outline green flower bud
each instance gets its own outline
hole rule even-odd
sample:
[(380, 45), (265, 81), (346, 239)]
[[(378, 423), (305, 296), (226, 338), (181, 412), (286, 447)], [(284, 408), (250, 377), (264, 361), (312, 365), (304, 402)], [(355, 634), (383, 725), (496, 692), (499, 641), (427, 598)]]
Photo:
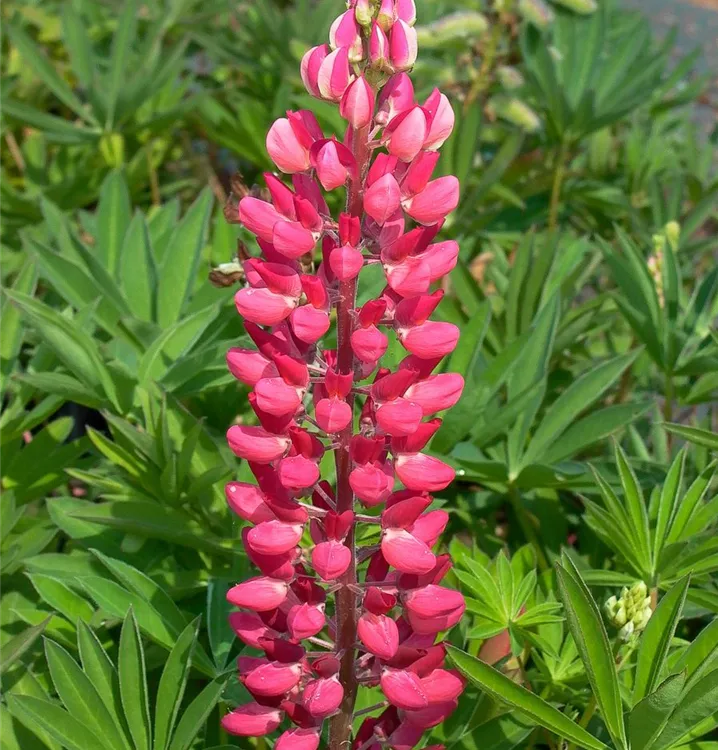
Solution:
[(630, 639), (634, 632), (634, 625), (632, 621), (627, 623), (619, 630), (618, 637), (621, 640), (625, 642)]
[(493, 98), (489, 104), (490, 110), (498, 117), (520, 127), (527, 132), (535, 132), (540, 129), (541, 125), (540, 117), (531, 108), (518, 98), (502, 95), (498, 95)]
[(497, 70), (498, 80), (505, 89), (510, 90), (518, 88), (524, 85), (524, 79), (520, 72), (516, 68), (509, 66), (499, 66)]
[(664, 230), (665, 235), (671, 247), (674, 252), (678, 250), (678, 245), (680, 238), (681, 227), (679, 223), (675, 221), (670, 221), (665, 225)]
[(417, 28), (418, 45), (430, 48), (440, 47), (447, 43), (479, 37), (487, 31), (489, 24), (485, 16), (481, 13), (468, 11), (453, 13), (429, 25)]
[(639, 581), (632, 587), (632, 591), (638, 599), (642, 599), (646, 597), (648, 592), (645, 582)]
[(554, 13), (546, 3), (541, 0), (519, 0), (518, 9), (520, 14), (525, 20), (541, 29), (548, 27), (554, 21)]
[(620, 627), (626, 624), (627, 620), (627, 614), (626, 609), (621, 605), (614, 615), (613, 619), (613, 623), (616, 627)]
[(591, 14), (598, 8), (596, 0), (552, 0), (558, 5), (560, 5), (579, 14)]

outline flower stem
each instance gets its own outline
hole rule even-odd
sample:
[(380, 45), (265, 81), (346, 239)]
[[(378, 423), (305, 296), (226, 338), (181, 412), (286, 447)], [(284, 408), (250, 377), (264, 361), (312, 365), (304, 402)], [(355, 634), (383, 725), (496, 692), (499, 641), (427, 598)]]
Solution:
[[(344, 696), (339, 712), (330, 719), (329, 740), (329, 750), (346, 750), (350, 743), (352, 720), (358, 685), (354, 669), (357, 620), (357, 594), (346, 584), (356, 584), (356, 554), (353, 528), (347, 536), (345, 543), (351, 552), (351, 563), (340, 580), (343, 585), (337, 592), (335, 599), (336, 647), (339, 652), (343, 652), (339, 675), (344, 691)], [(352, 330), (352, 314), (356, 301), (356, 279), (340, 283), (336, 308), (337, 330), (337, 368), (340, 373), (347, 374), (354, 371), (354, 356), (350, 341)], [(352, 131), (351, 146), (357, 165), (356, 174), (351, 178), (347, 194), (347, 212), (354, 216), (361, 216), (363, 203), (362, 196), (362, 184), (370, 157), (369, 140), (369, 126)], [(354, 430), (351, 423), (339, 435), (339, 445), (335, 453), (336, 479), (336, 504), (338, 513), (353, 509), (354, 497), (349, 481), (351, 466), (349, 447)], [(347, 397), (347, 401), (352, 407), (353, 393)]]

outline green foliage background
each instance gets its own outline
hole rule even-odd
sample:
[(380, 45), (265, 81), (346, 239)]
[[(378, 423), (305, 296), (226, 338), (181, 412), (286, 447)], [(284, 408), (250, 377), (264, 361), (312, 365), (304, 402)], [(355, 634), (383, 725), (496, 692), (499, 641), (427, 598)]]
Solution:
[[(418, 1), (420, 56), (413, 78), (420, 98), (438, 84), (451, 97), (458, 121), (438, 168), (460, 178), (463, 200), (443, 231), (462, 247), (439, 314), (463, 329), (446, 369), (463, 373), (468, 386), (430, 447), (457, 468), (458, 480), (436, 500), (452, 514), (443, 545), (456, 559), (450, 582), (467, 594), (469, 615), (450, 635), (453, 662), (473, 681), (455, 715), (430, 736), (450, 748), (505, 750), (566, 742), (588, 748), (718, 748), (718, 601), (715, 472), (718, 353), (717, 131), (696, 126), (696, 113), (706, 105), (708, 80), (693, 71), (701, 52), (677, 56), (672, 37), (656, 40), (646, 18), (610, 0)], [(2, 750), (129, 748), (161, 750), (270, 746), (221, 734), (219, 716), (246, 697), (233, 672), (239, 646), (227, 624), (226, 588), (247, 574), (238, 521), (225, 508), (223, 482), (249, 475), (224, 445), (223, 433), (234, 420), (251, 420), (245, 392), (226, 371), (224, 352), (244, 340), (229, 288), (216, 288), (206, 277), (251, 236), (225, 222), (222, 211), (235, 171), (250, 186), (270, 167), (263, 140), (270, 123), (287, 109), (314, 108), (326, 133), (344, 129), (335, 109), (307, 97), (297, 67), (305, 48), (321, 42), (343, 5), (337, 0), (16, 1), (2, 7), (2, 322), (0, 354), (2, 480), (0, 625)], [(656, 609), (644, 634), (623, 645), (595, 605), (638, 579), (646, 582)], [(497, 636), (509, 643), (496, 670), (473, 658)], [(365, 298), (382, 286), (366, 272)]]

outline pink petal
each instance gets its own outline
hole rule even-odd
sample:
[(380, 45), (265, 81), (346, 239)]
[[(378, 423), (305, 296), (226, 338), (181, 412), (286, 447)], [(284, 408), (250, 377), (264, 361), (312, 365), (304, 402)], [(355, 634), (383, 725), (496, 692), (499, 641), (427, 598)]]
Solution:
[(239, 707), (223, 717), (221, 721), (222, 726), (228, 733), (238, 736), (256, 737), (268, 734), (277, 729), (281, 722), (283, 713), (280, 709), (267, 706), (262, 706), (256, 703), (251, 703)]
[[(430, 705), (426, 708), (415, 711), (407, 711), (403, 714), (409, 724), (422, 730), (437, 726), (447, 719), (456, 709), (458, 705), (458, 701), (455, 700), (443, 703), (435, 703)], [(439, 746), (435, 746), (438, 750)], [(430, 750), (430, 748), (425, 749)]]
[(275, 520), (270, 520), (261, 523), (248, 531), (248, 542), (253, 550), (260, 554), (269, 555), (281, 555), (294, 549), (302, 537), (304, 527), (300, 524), (290, 524)]
[(404, 210), (417, 222), (424, 225), (431, 225), (443, 219), (457, 207), (459, 198), (459, 181), (453, 174), (430, 181), (424, 190), (403, 203)]
[(288, 489), (295, 490), (307, 488), (312, 486), (319, 480), (320, 476), (319, 468), (315, 462), (303, 456), (295, 456), (282, 459), (279, 464), (278, 469), (278, 475), (282, 486)]
[(287, 384), (280, 376), (273, 378), (263, 378), (257, 382), (254, 389), (257, 399), (257, 404), (261, 410), (276, 416), (282, 416), (296, 413), (302, 402), (301, 393), (298, 388)]
[(383, 333), (373, 324), (365, 328), (360, 328), (354, 331), (351, 336), (351, 343), (352, 349), (357, 357), (363, 362), (376, 362), (383, 356), (387, 349), (388, 345), (388, 337)]
[(282, 221), (275, 224), (273, 230), (271, 241), (275, 249), (284, 256), (293, 260), (299, 258), (314, 249), (316, 242), (314, 235), (299, 222)]
[(310, 681), (305, 688), (302, 696), (303, 702), (305, 707), (312, 716), (316, 718), (325, 718), (335, 712), (341, 704), (344, 693), (342, 685), (336, 677), (331, 677)]
[(271, 242), (273, 234), (274, 225), (279, 221), (284, 221), (283, 218), (271, 204), (256, 198), (247, 196), (241, 199), (239, 206), (239, 220), (249, 231), (266, 241)]
[(234, 586), (227, 592), (227, 600), (233, 605), (260, 612), (275, 609), (283, 603), (287, 596), (289, 588), (286, 582), (266, 577), (255, 577)]
[(386, 529), (382, 535), (381, 550), (384, 557), (388, 563), (401, 572), (423, 574), (433, 570), (436, 563), (436, 557), (425, 543), (404, 529)]
[(271, 638), (276, 637), (277, 633), (266, 625), (257, 614), (250, 612), (232, 612), (228, 618), (230, 626), (236, 634), (245, 644), (257, 649), (261, 648), (259, 638)]
[(293, 638), (298, 640), (308, 638), (314, 636), (324, 628), (326, 621), (323, 605), (309, 604), (306, 603), (293, 606), (288, 613), (287, 622), (290, 634)]
[(421, 683), (428, 700), (430, 704), (438, 704), (451, 702), (458, 698), (463, 691), (464, 687), (464, 683), (457, 672), (443, 669), (435, 669), (428, 675), (421, 679)]
[(400, 709), (413, 710), (424, 708), (428, 705), (428, 700), (422, 686), (420, 678), (412, 672), (394, 669), (384, 669), (380, 681), (381, 688), (390, 703)]
[(260, 352), (250, 349), (232, 348), (227, 351), (226, 359), (228, 367), (233, 376), (246, 385), (250, 386), (254, 386), (258, 380), (264, 377), (272, 377), (277, 374), (276, 369), (272, 362), (265, 357)]
[(290, 314), (290, 322), (293, 332), (298, 339), (305, 343), (310, 344), (316, 343), (329, 330), (330, 324), (330, 319), (328, 313), (323, 310), (320, 310), (307, 304), (297, 308)]
[(405, 329), (398, 329), (398, 337), (404, 347), (410, 352), (423, 359), (429, 359), (440, 358), (453, 351), (458, 341), (460, 331), (454, 324), (438, 321), (427, 321), (420, 325)]
[(430, 272), (430, 278), (432, 283), (440, 279), (445, 275), (452, 271), (456, 265), (459, 253), (459, 244), (452, 240), (448, 240), (443, 242), (432, 244), (421, 255), (423, 261), (429, 266)]
[(256, 485), (238, 482), (230, 482), (225, 485), (225, 494), (229, 507), (240, 517), (255, 524), (275, 519), (275, 515), (266, 504), (264, 494)]
[(291, 442), (288, 437), (280, 435), (273, 435), (260, 427), (236, 425), (229, 428), (227, 438), (230, 448), (238, 457), (261, 464), (271, 463), (281, 457), (289, 449)]
[(399, 647), (399, 632), (395, 621), (385, 615), (378, 615), (366, 611), (360, 618), (357, 625), (357, 633), (359, 638), (366, 650), (383, 660), (388, 660), (394, 657)]
[(430, 547), (434, 545), (444, 530), (449, 520), (449, 516), (447, 512), (443, 510), (433, 510), (419, 517), (411, 529), (411, 533)]
[(415, 29), (407, 25), (403, 20), (399, 19), (394, 24), (391, 29), (389, 37), (390, 43), (390, 53), (391, 65), (395, 70), (402, 71), (410, 69), (416, 61), (418, 50), (417, 33)]
[(355, 130), (369, 125), (373, 116), (375, 97), (374, 91), (364, 77), (360, 76), (351, 83), (343, 95), (340, 106), (340, 114)]
[(329, 263), (332, 271), (339, 281), (345, 281), (353, 279), (358, 275), (362, 268), (364, 260), (361, 252), (356, 248), (349, 245), (345, 245), (335, 248), (330, 256)]
[(266, 147), (269, 154), (276, 165), (282, 172), (289, 173), (302, 172), (310, 167), (309, 152), (299, 141), (288, 119), (280, 118), (273, 123), (266, 137)]
[(234, 298), (237, 311), (247, 321), (261, 325), (274, 326), (285, 320), (297, 305), (296, 299), (274, 293), (266, 288), (255, 288), (247, 287), (238, 291)]
[(420, 406), (405, 398), (398, 398), (382, 404), (376, 409), (376, 419), (379, 426), (388, 434), (394, 436), (402, 436), (409, 435), (415, 432), (423, 416), (423, 412)]
[(320, 730), (316, 728), (295, 728), (285, 732), (278, 738), (274, 747), (275, 750), (318, 750), (320, 741)]
[(426, 114), (422, 107), (417, 106), (398, 117), (392, 124), (399, 123), (391, 132), (388, 143), (388, 149), (390, 153), (405, 162), (410, 162), (415, 158), (422, 148), (427, 132), (427, 123)]
[(366, 213), (374, 219), (379, 225), (383, 225), (396, 211), (400, 204), (401, 199), (400, 188), (393, 174), (384, 174), (365, 191), (363, 202)]
[(370, 507), (383, 503), (391, 492), (394, 485), (394, 477), (390, 466), (381, 464), (377, 463), (369, 463), (357, 466), (351, 471), (349, 479), (350, 486), (357, 497), (365, 506)]
[(445, 489), (453, 480), (455, 476), (454, 469), (433, 456), (420, 453), (402, 454), (395, 457), (394, 466), (397, 476), (407, 489), (429, 492), (433, 492)]
[(342, 543), (334, 540), (330, 540), (316, 545), (312, 551), (312, 566), (320, 577), (326, 581), (335, 580), (345, 573), (351, 562), (351, 551)]
[(300, 664), (283, 664), (279, 662), (271, 662), (257, 667), (244, 676), (243, 682), (251, 693), (260, 696), (277, 696), (282, 695), (296, 686), (302, 675), (302, 668)]
[(315, 418), (321, 429), (328, 433), (333, 434), (341, 431), (351, 423), (352, 417), (352, 409), (346, 401), (335, 398), (327, 398), (319, 400), (315, 408)]

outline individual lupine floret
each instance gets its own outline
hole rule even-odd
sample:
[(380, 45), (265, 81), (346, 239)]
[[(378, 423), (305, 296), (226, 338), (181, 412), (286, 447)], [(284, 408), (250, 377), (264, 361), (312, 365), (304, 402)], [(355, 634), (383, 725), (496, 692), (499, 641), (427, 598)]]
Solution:
[[(310, 111), (289, 112), (268, 131), (267, 149), (278, 170), (291, 176), (291, 186), (274, 174), (264, 175), (269, 201), (248, 190), (228, 204), (224, 214), (256, 235), (259, 254), (241, 256), (246, 286), (236, 294), (236, 307), (257, 350), (235, 347), (226, 356), (231, 372), (250, 390), (248, 400), (259, 424), (236, 424), (226, 433), (231, 450), (248, 463), (257, 483), (230, 482), (225, 489), (229, 506), (247, 525), (240, 532), (247, 556), (260, 574), (229, 589), (228, 601), (240, 608), (229, 620), (238, 637), (257, 654), (239, 657), (240, 680), (254, 700), (228, 714), (222, 722), (228, 733), (259, 737), (285, 727), (273, 745), (281, 750), (318, 750), (323, 720), (330, 719), (329, 748), (415, 747), (425, 730), (442, 722), (456, 707), (463, 680), (447, 667), (439, 634), (457, 624), (466, 607), (461, 593), (440, 585), (452, 563), (435, 549), (449, 518), (443, 509), (431, 509), (431, 492), (443, 490), (454, 477), (454, 469), (426, 451), (442, 420), (431, 417), (458, 402), (464, 379), (436, 368), (457, 344), (458, 328), (431, 318), (444, 293), (431, 288), (457, 264), (458, 246), (453, 240), (434, 241), (458, 199), (458, 181), (452, 176), (434, 178), (439, 148), (451, 133), (455, 118), (447, 98), (436, 89), (419, 105), (406, 72), (416, 58), (415, 6), (412, 0), (355, 1), (331, 26), (330, 43), (309, 50), (301, 62), (301, 76), (310, 95), (336, 103), (348, 126), (346, 133), (325, 136)], [(380, 715), (366, 719), (352, 743), (352, 702), (358, 685), (380, 686), (390, 705)], [(362, 270), (370, 264), (382, 268), (387, 287), (359, 307), (355, 301)], [(392, 332), (409, 353), (394, 371), (379, 366)], [(334, 220), (322, 191), (347, 188), (346, 209)], [(356, 548), (356, 525), (367, 523), (379, 526), (378, 544)], [(322, 480), (322, 468), (328, 451), (334, 452), (335, 482)], [(336, 349), (322, 342), (336, 319)], [(358, 514), (357, 501), (369, 509), (384, 505), (381, 515)]]

